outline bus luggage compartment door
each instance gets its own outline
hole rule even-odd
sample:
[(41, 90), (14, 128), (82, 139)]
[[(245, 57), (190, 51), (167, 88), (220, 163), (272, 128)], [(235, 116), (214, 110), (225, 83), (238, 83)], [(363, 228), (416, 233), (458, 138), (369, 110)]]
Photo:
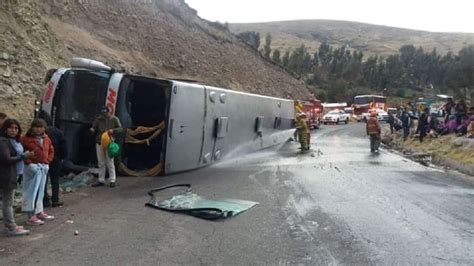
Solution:
[(205, 86), (206, 93), (206, 109), (205, 128), (205, 132), (201, 156), (201, 164), (208, 165), (219, 160), (227, 150), (226, 144), (229, 137), (228, 135), (231, 124), (229, 111), (227, 108), (227, 102), (230, 95), (227, 91), (215, 87)]
[(194, 169), (201, 166), (200, 160), (202, 144), (203, 142), (205, 111), (206, 110), (204, 101), (205, 93), (204, 87), (200, 85), (190, 84), (178, 82), (173, 82), (172, 92), (171, 92), (169, 113), (165, 162), (165, 174), (174, 173)]

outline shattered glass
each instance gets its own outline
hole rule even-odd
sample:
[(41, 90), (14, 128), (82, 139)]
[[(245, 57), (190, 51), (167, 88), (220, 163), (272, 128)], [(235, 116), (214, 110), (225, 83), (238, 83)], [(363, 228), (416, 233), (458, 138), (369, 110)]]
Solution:
[(167, 211), (184, 213), (201, 218), (211, 220), (227, 218), (235, 216), (249, 209), (258, 204), (257, 202), (237, 199), (207, 199), (190, 191), (190, 185), (188, 190), (183, 193), (163, 200), (159, 200), (155, 197), (155, 193), (175, 186), (173, 186), (163, 188), (150, 191), (149, 194), (152, 197), (146, 205), (155, 208)]

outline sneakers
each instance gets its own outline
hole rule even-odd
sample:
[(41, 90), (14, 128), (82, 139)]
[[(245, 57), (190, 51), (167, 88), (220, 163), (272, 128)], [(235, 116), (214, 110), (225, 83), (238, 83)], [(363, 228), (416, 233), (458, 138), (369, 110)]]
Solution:
[(30, 231), (25, 229), (21, 226), (16, 226), (15, 228), (11, 229), (7, 229), (6, 231), (7, 235), (12, 236), (22, 236), (27, 235), (31, 232)]
[(98, 182), (94, 183), (90, 186), (94, 187), (98, 187), (105, 186), (105, 183), (101, 182)]
[(65, 204), (63, 202), (59, 201), (57, 202), (53, 202), (52, 205), (53, 208), (57, 207), (61, 207)]
[(28, 219), (26, 223), (29, 225), (36, 226), (43, 225), (44, 223), (44, 221), (40, 219), (35, 215), (36, 216), (33, 216), (29, 219)]
[(54, 218), (56, 217), (46, 214), (48, 213), (43, 212), (38, 214), (37, 213), (36, 217), (43, 221), (48, 221), (56, 219)]
[(114, 188), (116, 185), (116, 183), (114, 182), (112, 182), (108, 185), (112, 188)]

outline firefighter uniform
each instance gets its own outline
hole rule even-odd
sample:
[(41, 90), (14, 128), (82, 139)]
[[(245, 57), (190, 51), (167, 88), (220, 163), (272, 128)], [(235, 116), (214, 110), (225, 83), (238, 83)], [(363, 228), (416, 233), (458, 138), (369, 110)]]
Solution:
[(371, 152), (374, 152), (379, 149), (381, 138), (380, 140), (381, 129), (380, 125), (378, 121), (375, 113), (372, 113), (370, 118), (367, 122), (366, 129), (367, 129), (367, 133), (370, 137), (370, 144)]
[(309, 150), (309, 143), (308, 139), (309, 135), (309, 130), (306, 119), (305, 119), (303, 115), (299, 115), (296, 120), (297, 131), (298, 133), (298, 138), (301, 145), (301, 150), (304, 151)]

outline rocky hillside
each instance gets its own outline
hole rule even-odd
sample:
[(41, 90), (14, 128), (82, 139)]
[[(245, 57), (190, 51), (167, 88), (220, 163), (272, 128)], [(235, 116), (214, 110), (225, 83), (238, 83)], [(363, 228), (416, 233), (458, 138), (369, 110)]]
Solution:
[(436, 47), (439, 53), (444, 54), (450, 51), (456, 54), (459, 50), (468, 45), (474, 44), (474, 33), (438, 33), (405, 29), (353, 22), (343, 21), (319, 20), (301, 20), (299, 21), (271, 22), (265, 23), (230, 24), (230, 28), (233, 32), (238, 33), (248, 31), (255, 31), (260, 33), (262, 45), (267, 32), (272, 35), (272, 49), (279, 49), (283, 52), (289, 49), (293, 49), (304, 43), (313, 53), (318, 48), (321, 42), (327, 41), (333, 46), (339, 47), (345, 45), (362, 52), (367, 55), (387, 55), (396, 53), (402, 45), (411, 44), (417, 47), (420, 46), (429, 51)]
[(308, 92), (302, 82), (293, 78), (279, 67), (262, 59), (260, 55), (253, 51), (222, 26), (202, 20), (196, 15), (196, 11), (188, 7), (183, 0), (142, 0), (138, 1), (120, 0), (103, 1), (99, 0), (57, 0), (53, 1), (27, 0), (1, 0), (0, 8), (0, 112), (6, 112), (13, 116), (27, 117), (31, 115), (34, 100), (40, 93), (44, 86), (43, 78), (48, 69), (68, 65), (71, 58), (77, 56), (92, 58), (106, 62), (115, 68), (154, 77), (192, 79), (211, 85), (268, 95), (284, 97), (289, 92), (298, 97), (308, 97)]

